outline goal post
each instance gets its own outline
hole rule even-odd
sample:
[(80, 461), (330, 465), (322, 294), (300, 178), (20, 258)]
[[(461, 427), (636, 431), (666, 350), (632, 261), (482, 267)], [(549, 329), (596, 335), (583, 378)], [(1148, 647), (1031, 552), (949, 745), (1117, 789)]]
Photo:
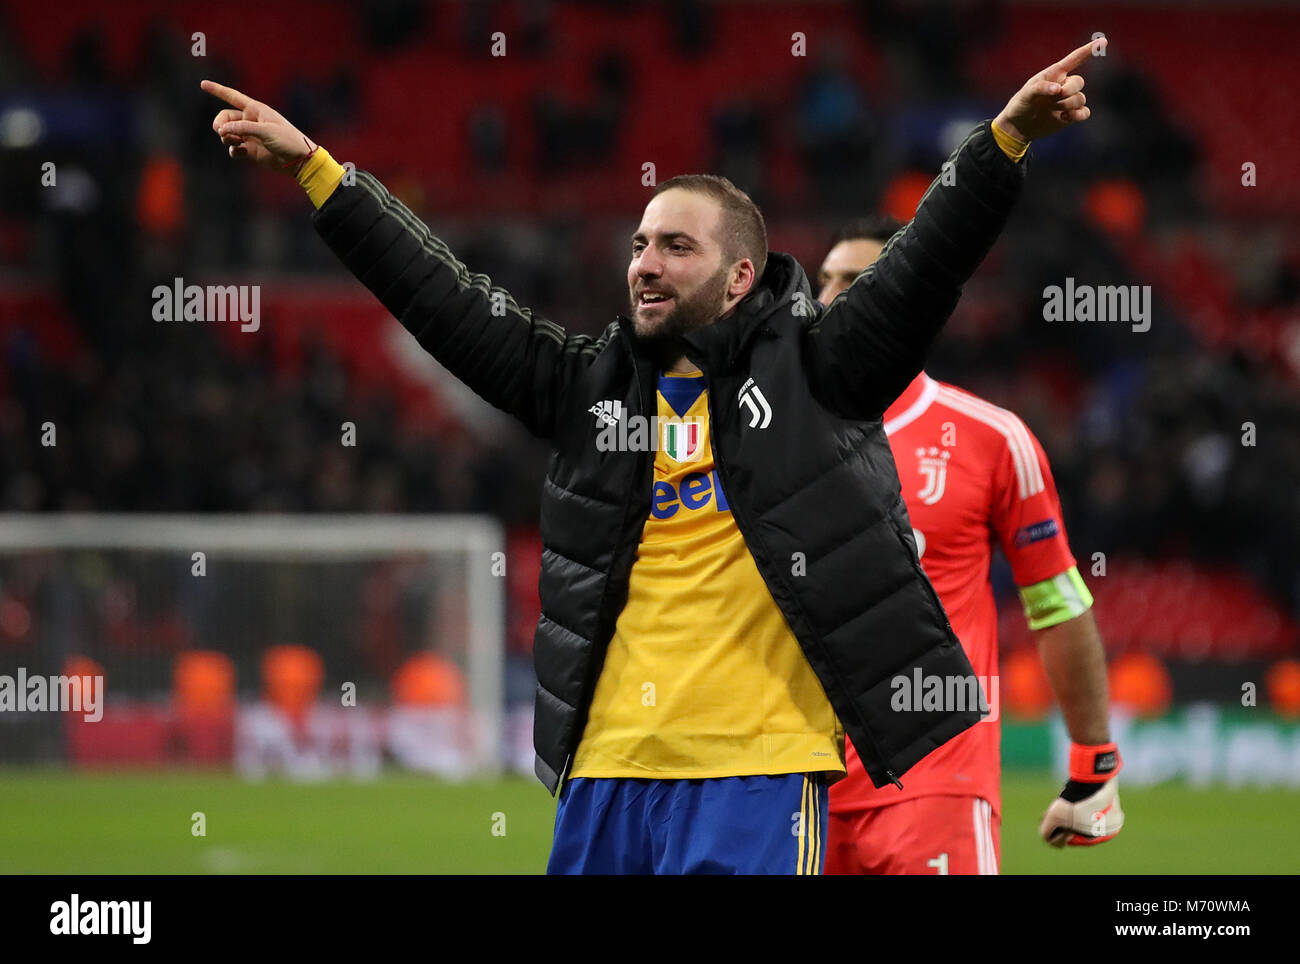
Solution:
[[(0, 515), (0, 604), (27, 607), (27, 646), (10, 647), (7, 663), (25, 658), (43, 672), (75, 653), (111, 666), (106, 703), (111, 707), (115, 698), (162, 699), (176, 652), (188, 648), (227, 652), (238, 665), (241, 700), (252, 692), (260, 655), (269, 643), (302, 643), (324, 653), (328, 684), (352, 679), (365, 696), (390, 693), (384, 668), (427, 647), (460, 669), (472, 746), (468, 748), (469, 771), (487, 776), (502, 768), (506, 584), (503, 567), (506, 539), (503, 527), (492, 517), (475, 515), (173, 515), (62, 513)], [(320, 704), (339, 706), (338, 689), (321, 689)]]

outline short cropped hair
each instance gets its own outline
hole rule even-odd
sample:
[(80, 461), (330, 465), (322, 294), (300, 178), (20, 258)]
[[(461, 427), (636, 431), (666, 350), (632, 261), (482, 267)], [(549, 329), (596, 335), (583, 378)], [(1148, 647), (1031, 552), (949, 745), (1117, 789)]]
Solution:
[(755, 270), (755, 284), (762, 278), (768, 256), (768, 244), (765, 224), (762, 214), (751, 198), (726, 177), (709, 174), (688, 174), (674, 177), (659, 183), (656, 187), (653, 196), (657, 196), (671, 189), (678, 188), (707, 196), (718, 202), (722, 209), (722, 244), (725, 257), (732, 262), (747, 258), (753, 263)]
[(887, 215), (874, 215), (856, 219), (842, 226), (832, 237), (831, 246), (847, 241), (867, 240), (884, 244), (896, 233), (903, 228), (904, 224), (895, 218)]

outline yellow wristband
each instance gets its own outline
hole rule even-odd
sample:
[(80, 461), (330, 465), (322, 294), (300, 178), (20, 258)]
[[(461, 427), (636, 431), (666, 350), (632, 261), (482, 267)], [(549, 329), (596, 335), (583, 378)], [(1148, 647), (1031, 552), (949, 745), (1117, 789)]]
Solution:
[(298, 171), (296, 175), (298, 182), (306, 191), (314, 206), (319, 209), (332, 194), (344, 177), (345, 169), (322, 147), (318, 146), (314, 153)]
[(1028, 149), (1030, 143), (1014, 137), (1003, 130), (993, 121), (990, 126), (995, 140), (1004, 153), (1013, 161), (1018, 161), (1024, 156)]

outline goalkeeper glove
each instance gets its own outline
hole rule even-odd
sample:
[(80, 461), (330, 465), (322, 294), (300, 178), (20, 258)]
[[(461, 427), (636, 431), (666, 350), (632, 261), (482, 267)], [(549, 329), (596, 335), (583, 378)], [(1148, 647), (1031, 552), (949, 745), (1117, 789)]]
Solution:
[(1110, 840), (1121, 831), (1124, 819), (1118, 794), (1116, 777), (1123, 764), (1115, 743), (1092, 746), (1071, 743), (1069, 780), (1045, 813), (1040, 828), (1040, 834), (1046, 842), (1056, 847), (1090, 845)]

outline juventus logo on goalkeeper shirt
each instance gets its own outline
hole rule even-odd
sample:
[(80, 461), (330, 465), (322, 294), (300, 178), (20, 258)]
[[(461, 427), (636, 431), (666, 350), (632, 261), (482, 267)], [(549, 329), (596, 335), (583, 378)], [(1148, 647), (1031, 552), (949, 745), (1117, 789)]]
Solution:
[(925, 485), (915, 494), (925, 505), (933, 505), (942, 498), (946, 489), (947, 467), (951, 454), (947, 447), (941, 450), (937, 447), (932, 446), (927, 449), (919, 446), (915, 451), (918, 459), (918, 472), (925, 480)]

